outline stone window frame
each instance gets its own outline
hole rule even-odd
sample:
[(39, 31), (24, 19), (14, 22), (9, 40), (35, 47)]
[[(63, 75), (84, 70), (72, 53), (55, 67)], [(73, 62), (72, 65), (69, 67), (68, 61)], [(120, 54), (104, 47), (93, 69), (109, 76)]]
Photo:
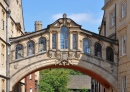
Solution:
[(2, 25), (1, 23), (2, 30), (5, 30), (5, 12), (6, 14), (5, 10), (2, 9), (2, 16), (1, 21)]
[[(78, 35), (77, 33), (73, 33), (72, 36), (73, 49), (74, 50), (78, 49), (77, 48)], [(75, 35), (75, 39), (74, 37)], [(75, 42), (74, 43), (74, 41), (75, 41)]]
[[(127, 2), (128, 1), (124, 0), (120, 3), (120, 18), (123, 19), (127, 16)], [(125, 4), (125, 13), (124, 10), (123, 5)]]
[(1, 51), (2, 49), (1, 54), (1, 64), (4, 65), (5, 57), (5, 44), (1, 43)]
[[(83, 38), (83, 52), (90, 55), (91, 51), (91, 47), (90, 49), (91, 44), (89, 39), (85, 38)], [(84, 48), (84, 42), (85, 40), (88, 41), (89, 45), (89, 50), (85, 51)], [(88, 47), (87, 46), (87, 48), (88, 48)]]
[[(126, 34), (123, 34), (121, 37), (121, 50), (122, 56), (126, 55), (126, 41), (127, 40), (126, 36), (127, 38)], [(124, 42), (125, 40), (125, 44)]]
[[(53, 32), (52, 35), (52, 49), (57, 49), (57, 36), (58, 36), (56, 32)], [(54, 38), (55, 42), (54, 43), (53, 38), (54, 34), (55, 36), (55, 40)]]
[(124, 74), (124, 76), (122, 76), (121, 81), (121, 88), (122, 92), (128, 92), (126, 91), (127, 85), (127, 80), (126, 82), (127, 78)]
[[(38, 41), (38, 52), (42, 52), (46, 51), (47, 47), (47, 41), (45, 37), (40, 37)], [(39, 50), (40, 45), (39, 47), (40, 43), (39, 43), (41, 39), (44, 39), (45, 43), (45, 48), (42, 49), (42, 51), (39, 51)]]
[[(27, 56), (31, 56), (35, 54), (35, 42), (32, 40), (31, 40), (27, 42)], [(32, 54), (29, 55), (28, 48), (28, 43), (31, 42), (33, 43), (33, 50)]]
[[(24, 48), (22, 44), (17, 44), (15, 50), (15, 59), (19, 59), (23, 58), (24, 56)], [(18, 46), (22, 46), (22, 56), (19, 58), (17, 56), (17, 48)]]
[[(95, 42), (94, 47), (94, 56), (101, 58), (102, 58), (102, 46), (99, 42)], [(97, 50), (96, 44), (99, 46)], [(99, 51), (98, 53), (97, 51)]]
[(115, 26), (115, 25), (116, 20), (115, 22), (116, 15), (115, 17), (115, 10), (113, 8), (109, 15), (109, 20), (110, 28), (114, 26)]
[[(111, 61), (111, 62), (114, 62), (114, 51), (112, 47), (110, 47), (110, 46), (106, 47), (106, 60)], [(108, 55), (109, 54), (109, 52), (111, 53), (111, 55)], [(110, 52), (109, 50), (111, 50)], [(112, 56), (111, 58), (110, 56)], [(111, 52), (111, 51), (113, 51)]]
[[(64, 26), (61, 26), (60, 31), (60, 49), (65, 50), (69, 49), (69, 28), (67, 26), (63, 25)], [(63, 38), (61, 38), (62, 27), (65, 27), (67, 28), (67, 32), (66, 30), (68, 38), (65, 39)], [(61, 48), (61, 41), (63, 41), (64, 45), (64, 46), (68, 46), (66, 47)], [(64, 41), (62, 40), (64, 39)], [(66, 41), (67, 41), (67, 42), (66, 43)]]

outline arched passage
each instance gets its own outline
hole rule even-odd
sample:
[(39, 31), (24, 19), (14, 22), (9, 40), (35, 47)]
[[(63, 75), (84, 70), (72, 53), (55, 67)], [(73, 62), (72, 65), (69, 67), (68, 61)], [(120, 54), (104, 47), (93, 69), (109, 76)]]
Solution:
[(94, 64), (86, 61), (72, 60), (73, 63), (70, 65), (58, 65), (60, 64), (55, 65), (56, 63), (55, 59), (47, 59), (49, 60), (44, 60), (38, 61), (34, 63), (29, 64), (28, 66), (24, 67), (12, 75), (10, 81), (10, 91), (11, 91), (13, 86), (17, 83), (23, 78), (29, 74), (43, 69), (52, 68), (67, 68), (77, 70), (90, 76), (98, 81), (104, 86), (107, 88), (110, 88), (111, 87), (116, 90), (117, 88), (116, 89), (117, 82), (116, 77), (115, 77), (105, 70), (98, 66), (97, 66)]

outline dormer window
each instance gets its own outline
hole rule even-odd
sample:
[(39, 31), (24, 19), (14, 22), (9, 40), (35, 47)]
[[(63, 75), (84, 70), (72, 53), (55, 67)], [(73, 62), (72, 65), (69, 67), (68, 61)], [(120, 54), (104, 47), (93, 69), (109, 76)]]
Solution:
[(60, 32), (60, 48), (63, 49), (68, 49), (68, 28), (66, 26), (62, 26)]

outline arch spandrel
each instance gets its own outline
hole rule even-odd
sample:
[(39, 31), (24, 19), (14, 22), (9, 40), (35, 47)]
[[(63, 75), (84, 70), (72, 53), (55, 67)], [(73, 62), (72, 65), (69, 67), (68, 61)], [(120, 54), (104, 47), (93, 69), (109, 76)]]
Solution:
[[(12, 84), (11, 85), (13, 86), (19, 81), (23, 78), (30, 73), (31, 73), (38, 70), (43, 69), (47, 67), (53, 68), (54, 67), (61, 67), (61, 66), (69, 68), (76, 69), (82, 72), (84, 72), (97, 80), (102, 84), (107, 87), (109, 86), (113, 86), (114, 88), (113, 81), (116, 82), (116, 78), (112, 73), (112, 72), (107, 69), (104, 68), (106, 67), (102, 65), (110, 66), (110, 64), (102, 60), (98, 60), (94, 58), (90, 57), (92, 56), (88, 56), (85, 54), (80, 53), (82, 52), (76, 53), (78, 52), (69, 52), (69, 54), (65, 52), (64, 53), (59, 51), (59, 52), (54, 51), (50, 51), (50, 55), (49, 53), (38, 54), (40, 55), (35, 56), (22, 60), (20, 60), (11, 64), (12, 70), (13, 72), (11, 74), (11, 80), (10, 80)], [(78, 57), (77, 53), (81, 55)], [(56, 58), (55, 55), (55, 54), (57, 54)], [(14, 70), (13, 68), (14, 66)], [(74, 55), (75, 54), (77, 55)], [(78, 68), (75, 68), (76, 67)], [(108, 76), (110, 77), (107, 77)]]

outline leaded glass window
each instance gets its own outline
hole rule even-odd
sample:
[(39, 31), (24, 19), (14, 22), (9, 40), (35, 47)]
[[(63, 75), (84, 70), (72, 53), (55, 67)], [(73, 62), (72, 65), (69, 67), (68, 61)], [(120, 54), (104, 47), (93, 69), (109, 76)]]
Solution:
[(46, 49), (46, 39), (44, 38), (40, 38), (39, 41), (39, 52), (45, 51)]
[(100, 44), (99, 43), (95, 43), (95, 56), (100, 57), (101, 59), (102, 55), (102, 48)]
[(23, 58), (23, 45), (20, 44), (16, 46), (16, 59)]
[(56, 49), (56, 34), (52, 34), (52, 49)]
[(73, 49), (77, 49), (77, 34), (73, 34)]
[(27, 55), (29, 56), (33, 54), (34, 54), (34, 42), (33, 41), (29, 41), (27, 44)]
[(89, 40), (85, 38), (84, 40), (83, 38), (83, 49), (84, 53), (89, 54), (90, 54), (90, 41)]
[(107, 47), (106, 50), (106, 58), (108, 61), (112, 61), (113, 63), (114, 57), (113, 49), (111, 47)]
[(66, 26), (62, 26), (60, 32), (60, 48), (63, 49), (68, 49), (68, 28)]

